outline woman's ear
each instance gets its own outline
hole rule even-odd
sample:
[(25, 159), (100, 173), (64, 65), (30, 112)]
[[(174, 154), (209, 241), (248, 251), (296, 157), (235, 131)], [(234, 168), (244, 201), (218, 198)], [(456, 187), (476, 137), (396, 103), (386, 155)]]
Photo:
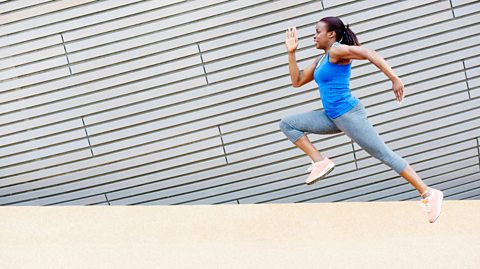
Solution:
[(332, 32), (328, 32), (328, 36), (329, 38), (333, 38), (337, 36), (336, 35), (335, 31), (330, 31)]

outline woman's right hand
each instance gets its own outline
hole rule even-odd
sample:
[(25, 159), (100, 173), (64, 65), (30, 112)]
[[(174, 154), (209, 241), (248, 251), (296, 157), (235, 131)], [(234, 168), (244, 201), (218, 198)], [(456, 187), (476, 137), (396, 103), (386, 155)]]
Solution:
[(287, 29), (286, 34), (286, 38), (285, 42), (286, 46), (288, 52), (293, 52), (297, 49), (298, 45), (298, 38), (297, 31), (295, 27), (290, 27), (292, 28)]
[(397, 77), (398, 78), (396, 78), (392, 80), (392, 87), (397, 100), (397, 103), (401, 105), (404, 100), (405, 95), (404, 86), (403, 82)]

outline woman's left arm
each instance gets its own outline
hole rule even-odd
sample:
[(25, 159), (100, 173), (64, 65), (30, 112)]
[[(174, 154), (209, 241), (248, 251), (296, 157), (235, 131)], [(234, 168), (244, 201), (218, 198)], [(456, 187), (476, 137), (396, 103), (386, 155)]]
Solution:
[(396, 98), (399, 103), (403, 102), (404, 98), (404, 86), (402, 82), (398, 76), (394, 73), (392, 69), (389, 65), (376, 51), (366, 48), (358, 46), (348, 46), (339, 46), (331, 49), (330, 54), (331, 59), (336, 61), (357, 59), (360, 60), (368, 60), (379, 68), (392, 82), (392, 87), (395, 94)]

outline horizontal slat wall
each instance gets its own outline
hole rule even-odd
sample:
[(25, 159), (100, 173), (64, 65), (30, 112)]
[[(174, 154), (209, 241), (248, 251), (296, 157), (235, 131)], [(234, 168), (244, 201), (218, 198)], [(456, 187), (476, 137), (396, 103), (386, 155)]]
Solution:
[(444, 190), (448, 199), (479, 199), (480, 195), (480, 108), (480, 4), (470, 0), (380, 1), (325, 0), (321, 1), (219, 1), (206, 0), (184, 1), (15, 1), (0, 2), (0, 205), (95, 205), (261, 203), (402, 200), (417, 199), (416, 191), (389, 168), (370, 156), (343, 134), (326, 136), (310, 135), (315, 145), (334, 160), (338, 166), (328, 178), (312, 186), (303, 184), (309, 160), (285, 138), (278, 128), (279, 119), (287, 115), (322, 108), (317, 86), (312, 82), (298, 89), (291, 88), (284, 42), (285, 28), (296, 26), (300, 35), (300, 46), (296, 54), (301, 68), (323, 52), (313, 49), (314, 23), (324, 16), (336, 15), (350, 24), (364, 46), (375, 49), (389, 62), (406, 85), (406, 101), (400, 107), (395, 103), (390, 81), (374, 66), (364, 61), (354, 61), (351, 84), (353, 94), (361, 99), (372, 123), (390, 147), (409, 161), (426, 183)]

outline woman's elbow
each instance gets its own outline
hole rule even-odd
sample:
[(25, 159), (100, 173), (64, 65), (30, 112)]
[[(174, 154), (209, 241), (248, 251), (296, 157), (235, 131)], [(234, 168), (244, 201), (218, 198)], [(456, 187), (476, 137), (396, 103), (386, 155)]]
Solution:
[(293, 88), (298, 88), (302, 86), (303, 84), (302, 85), (301, 81), (292, 81), (291, 85), (292, 85)]
[(366, 58), (367, 59), (373, 62), (375, 60), (380, 57), (379, 56), (379, 55), (375, 50), (371, 49), (367, 49), (365, 56)]
[(292, 87), (294, 88), (298, 88), (302, 86), (300, 83), (293, 83), (292, 81)]

